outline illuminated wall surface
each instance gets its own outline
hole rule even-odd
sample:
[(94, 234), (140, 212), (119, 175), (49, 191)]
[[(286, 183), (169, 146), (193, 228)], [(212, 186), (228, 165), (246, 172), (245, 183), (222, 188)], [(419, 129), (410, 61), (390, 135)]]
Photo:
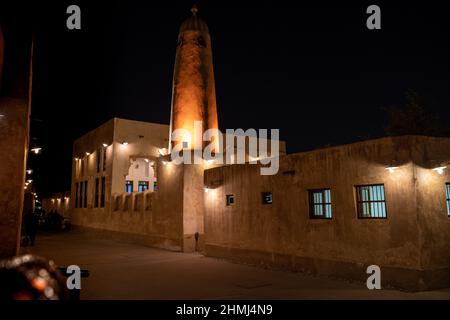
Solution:
[[(449, 169), (435, 170), (450, 160), (450, 139), (412, 136), (385, 138), (280, 157), (280, 172), (273, 176), (261, 176), (257, 165), (227, 166), (205, 170), (205, 184), (209, 191), (205, 195), (205, 249), (207, 255), (228, 258), (248, 263), (274, 265), (288, 269), (353, 278), (364, 275), (365, 267), (375, 263), (383, 268), (384, 282), (410, 289), (423, 289), (429, 287), (444, 287), (450, 285), (450, 219), (448, 207), (450, 174)], [(271, 192), (271, 204), (262, 203), (261, 193)], [(232, 205), (227, 205), (227, 198), (231, 195), (235, 198)], [(393, 162), (396, 168), (390, 171)]]

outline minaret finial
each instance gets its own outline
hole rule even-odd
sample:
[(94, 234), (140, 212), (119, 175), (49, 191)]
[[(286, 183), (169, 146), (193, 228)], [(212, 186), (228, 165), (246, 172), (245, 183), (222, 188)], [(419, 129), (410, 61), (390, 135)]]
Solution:
[(191, 11), (194, 17), (195, 15), (196, 17), (197, 11), (198, 13), (198, 8), (196, 4), (194, 4), (191, 9)]

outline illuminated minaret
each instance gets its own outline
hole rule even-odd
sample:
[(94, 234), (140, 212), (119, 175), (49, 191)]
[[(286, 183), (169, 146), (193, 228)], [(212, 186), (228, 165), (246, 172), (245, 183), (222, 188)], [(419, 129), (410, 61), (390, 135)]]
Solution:
[[(202, 132), (208, 129), (218, 129), (218, 124), (212, 54), (210, 35), (206, 23), (196, 15), (198, 10), (195, 5), (191, 10), (192, 16), (185, 20), (182, 24), (179, 32), (174, 71), (173, 84), (171, 114), (171, 132), (177, 129), (185, 129), (189, 134), (187, 137), (183, 135), (183, 141), (188, 142), (188, 149), (196, 149), (203, 148), (205, 144), (201, 144), (199, 137), (194, 138), (194, 121), (202, 121)], [(176, 142), (172, 141), (170, 147), (174, 146)]]

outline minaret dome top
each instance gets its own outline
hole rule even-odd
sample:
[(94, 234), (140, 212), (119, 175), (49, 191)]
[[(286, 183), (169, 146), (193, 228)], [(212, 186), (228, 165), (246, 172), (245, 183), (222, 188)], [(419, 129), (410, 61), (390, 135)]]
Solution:
[(191, 11), (192, 15), (183, 22), (180, 28), (180, 33), (187, 31), (192, 31), (209, 32), (206, 24), (203, 20), (198, 17), (197, 12), (198, 14), (198, 9), (196, 5), (194, 5), (191, 9)]

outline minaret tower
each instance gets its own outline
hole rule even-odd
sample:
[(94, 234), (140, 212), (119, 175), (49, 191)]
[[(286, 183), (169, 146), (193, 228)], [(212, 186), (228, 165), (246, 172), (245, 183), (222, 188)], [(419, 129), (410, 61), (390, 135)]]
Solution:
[[(197, 16), (198, 8), (194, 5), (191, 10), (192, 15), (182, 23), (179, 32), (173, 80), (173, 84), (171, 114), (171, 133), (177, 129), (183, 129), (190, 134), (187, 137), (183, 136), (183, 141), (187, 142), (189, 149), (202, 149), (205, 145), (201, 142), (200, 137), (194, 136), (194, 121), (202, 121), (202, 133), (208, 129), (218, 129), (218, 124), (212, 54), (210, 35), (206, 23)], [(171, 141), (170, 147), (171, 149), (177, 142)]]

